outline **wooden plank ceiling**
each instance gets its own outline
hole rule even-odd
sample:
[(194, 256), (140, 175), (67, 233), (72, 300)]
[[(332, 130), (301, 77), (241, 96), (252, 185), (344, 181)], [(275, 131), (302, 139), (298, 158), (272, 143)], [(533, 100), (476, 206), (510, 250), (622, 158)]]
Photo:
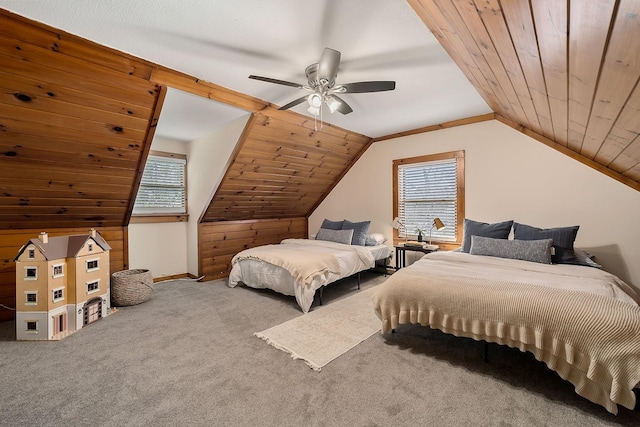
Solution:
[(640, 189), (640, 33), (640, 0), (407, 0), (501, 120), (506, 123), (556, 143), (562, 151), (635, 188)]

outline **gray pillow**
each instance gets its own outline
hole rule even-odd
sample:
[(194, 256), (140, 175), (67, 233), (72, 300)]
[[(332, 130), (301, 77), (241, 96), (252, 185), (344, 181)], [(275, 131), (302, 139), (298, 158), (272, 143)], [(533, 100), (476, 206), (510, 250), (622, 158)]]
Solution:
[(518, 240), (496, 239), (479, 236), (472, 236), (471, 248), (469, 253), (473, 255), (481, 255), (528, 261), (546, 264), (551, 264), (551, 248), (553, 241), (552, 239), (533, 240)]
[(356, 245), (365, 246), (366, 242), (367, 234), (370, 224), (370, 221), (366, 221), (354, 223), (344, 219), (342, 226), (342, 230), (353, 230), (353, 237), (351, 243), (352, 245)]
[(324, 219), (322, 224), (320, 228), (328, 229), (333, 230), (341, 230), (344, 222), (344, 220), (340, 221), (333, 221), (326, 219)]
[(474, 221), (469, 219), (465, 219), (464, 223), (463, 242), (461, 252), (469, 253), (471, 245), (471, 239), (473, 235), (501, 239), (508, 239), (513, 222), (513, 220), (492, 224)]
[(554, 228), (542, 229), (519, 223), (514, 223), (514, 239), (521, 240), (526, 240), (553, 239), (554, 254), (552, 257), (552, 261), (559, 264), (562, 263), (575, 264), (574, 244), (577, 234), (579, 226), (560, 227)]
[(353, 237), (354, 230), (335, 230), (320, 228), (316, 236), (316, 240), (330, 241), (334, 242), (339, 243), (350, 245)]

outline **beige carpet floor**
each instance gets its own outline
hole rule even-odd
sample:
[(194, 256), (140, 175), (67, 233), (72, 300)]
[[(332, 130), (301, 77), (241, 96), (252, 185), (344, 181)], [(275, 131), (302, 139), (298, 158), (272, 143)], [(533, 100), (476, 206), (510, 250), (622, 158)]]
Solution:
[[(14, 322), (0, 322), (0, 426), (11, 426), (482, 426), (640, 426), (640, 413), (622, 409), (617, 417), (577, 395), (572, 386), (525, 352), (491, 344), (489, 364), (482, 361), (482, 343), (450, 336), (422, 327), (401, 327), (394, 335), (376, 333), (316, 372), (252, 335), (302, 315), (294, 298), (244, 287), (228, 288), (223, 280), (201, 283), (178, 281), (157, 284), (152, 299), (142, 304), (124, 308), (59, 342), (15, 342)], [(312, 313), (357, 293), (354, 278), (329, 286), (323, 294), (324, 307), (313, 304)], [(381, 275), (363, 274), (363, 291), (385, 280)]]

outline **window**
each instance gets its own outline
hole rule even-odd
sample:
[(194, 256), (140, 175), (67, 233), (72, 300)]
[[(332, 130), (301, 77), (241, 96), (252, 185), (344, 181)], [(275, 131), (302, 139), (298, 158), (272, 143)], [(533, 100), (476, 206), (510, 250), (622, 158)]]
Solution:
[(133, 211), (133, 215), (174, 214), (186, 214), (186, 156), (182, 155), (152, 151), (148, 157), (138, 191)]
[(87, 285), (87, 294), (95, 292), (99, 290), (99, 281), (94, 281), (92, 282), (88, 282)]
[(86, 270), (89, 271), (93, 271), (99, 269), (99, 263), (98, 265), (99, 260), (95, 259), (97, 260), (90, 260), (86, 262)]
[(35, 249), (31, 248), (29, 248), (28, 251), (28, 258), (30, 259), (34, 259), (35, 257)]
[(25, 267), (25, 280), (36, 280), (37, 278), (37, 267)]
[(37, 303), (37, 292), (25, 292), (25, 304), (28, 305), (36, 305)]
[[(423, 238), (428, 241), (430, 229), (434, 241), (457, 243), (461, 242), (464, 213), (464, 151), (458, 151), (398, 160), (393, 161), (395, 194), (394, 207), (394, 216), (398, 217), (404, 226), (393, 232), (395, 238), (416, 238), (418, 229), (424, 230)], [(445, 224), (445, 228), (438, 230), (432, 227), (433, 220), (437, 217)]]
[(37, 326), (38, 326), (38, 322), (36, 321), (26, 321), (26, 331), (29, 332), (36, 332), (38, 331)]
[(93, 245), (94, 244), (90, 243), (88, 245), (88, 250), (89, 252), (93, 252)]
[(63, 264), (58, 264), (60, 265), (56, 265), (52, 266), (53, 272), (53, 277), (55, 278), (59, 277), (64, 276), (63, 268)]
[(64, 298), (64, 288), (60, 288), (52, 290), (53, 302), (57, 302), (63, 300)]

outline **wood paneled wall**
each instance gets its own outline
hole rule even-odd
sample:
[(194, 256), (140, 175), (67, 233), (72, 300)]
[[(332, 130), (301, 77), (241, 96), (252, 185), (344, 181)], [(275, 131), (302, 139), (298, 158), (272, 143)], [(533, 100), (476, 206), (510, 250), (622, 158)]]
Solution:
[[(80, 234), (89, 234), (90, 228), (57, 228), (55, 229), (34, 229), (12, 230), (0, 230), (0, 303), (8, 307), (15, 308), (15, 285), (16, 271), (14, 259), (18, 252), (30, 239), (38, 237), (41, 231), (46, 231), (51, 237), (56, 236)], [(96, 229), (112, 248), (110, 252), (110, 271), (114, 272), (127, 269), (127, 238), (126, 227), (105, 227)], [(14, 312), (0, 306), (0, 321), (14, 320)]]
[(307, 217), (298, 218), (255, 220), (248, 220), (207, 222), (199, 224), (199, 267), (200, 275), (204, 275), (206, 280), (210, 280), (227, 277), (231, 269), (231, 260), (235, 254), (245, 249), (262, 245), (279, 243), (286, 238), (307, 238)]

